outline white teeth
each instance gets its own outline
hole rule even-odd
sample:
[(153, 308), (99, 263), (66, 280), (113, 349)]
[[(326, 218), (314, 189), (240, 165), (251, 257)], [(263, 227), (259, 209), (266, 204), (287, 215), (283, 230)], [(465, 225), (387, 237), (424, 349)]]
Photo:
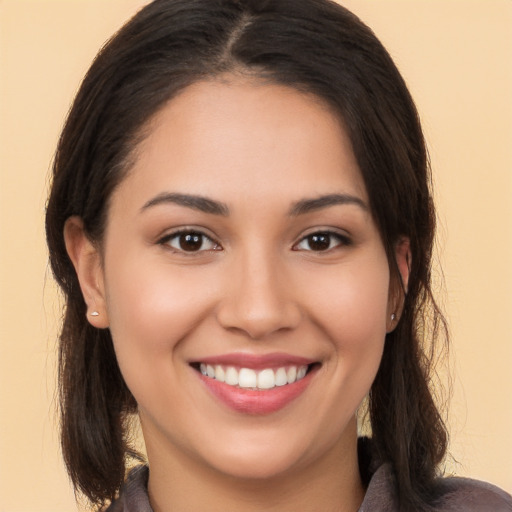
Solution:
[(247, 368), (242, 368), (239, 372), (238, 381), (238, 385), (243, 388), (253, 388), (257, 387), (257, 375), (255, 371)]
[(273, 369), (266, 369), (260, 372), (259, 372), (257, 380), (258, 386), (256, 386), (260, 389), (270, 389), (275, 387), (275, 377)]
[(278, 386), (282, 386), (288, 383), (286, 369), (284, 368), (279, 368), (276, 373), (275, 376), (275, 385)]
[(220, 381), (221, 382), (225, 382), (225, 372), (222, 366), (218, 365), (216, 366), (215, 367), (215, 379)]
[(225, 383), (226, 383), (233, 386), (237, 386), (239, 382), (239, 377), (238, 373), (236, 369), (232, 367), (228, 367), (225, 374)]
[(308, 365), (297, 367), (298, 366), (281, 367), (275, 370), (270, 368), (258, 371), (247, 368), (224, 367), (220, 365), (213, 365), (201, 363), (199, 367), (201, 373), (205, 376), (212, 378), (232, 386), (238, 386), (242, 388), (247, 388), (264, 390), (271, 389), (277, 386), (282, 386), (293, 383), (304, 378), (307, 373)]
[(287, 372), (287, 383), (289, 384), (295, 382), (297, 374), (297, 368), (293, 366), (289, 368)]

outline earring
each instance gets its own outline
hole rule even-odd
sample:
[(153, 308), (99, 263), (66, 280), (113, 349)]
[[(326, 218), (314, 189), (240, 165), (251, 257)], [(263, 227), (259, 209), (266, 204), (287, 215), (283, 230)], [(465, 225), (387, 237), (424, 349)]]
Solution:
[(94, 311), (90, 313), (90, 316), (96, 317), (99, 316), (99, 312), (95, 311)]
[(393, 321), (397, 318), (396, 317), (395, 313), (392, 313), (391, 316), (391, 321)]

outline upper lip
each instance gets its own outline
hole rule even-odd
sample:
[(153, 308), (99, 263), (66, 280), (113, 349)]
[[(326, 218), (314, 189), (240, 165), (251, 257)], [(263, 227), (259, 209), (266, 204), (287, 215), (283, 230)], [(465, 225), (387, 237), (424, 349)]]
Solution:
[(208, 364), (213, 366), (218, 365), (246, 368), (257, 370), (271, 368), (275, 369), (287, 366), (303, 366), (312, 364), (316, 362), (315, 360), (299, 356), (279, 352), (279, 353), (258, 354), (240, 353), (231, 353), (207, 357), (190, 361), (190, 364), (197, 364), (201, 363)]

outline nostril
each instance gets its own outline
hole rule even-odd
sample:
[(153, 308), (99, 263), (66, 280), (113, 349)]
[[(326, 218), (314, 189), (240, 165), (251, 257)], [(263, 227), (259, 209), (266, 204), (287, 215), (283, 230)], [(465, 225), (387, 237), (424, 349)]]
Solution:
[(218, 312), (217, 318), (222, 327), (232, 332), (243, 333), (253, 340), (263, 339), (275, 333), (295, 329), (300, 322), (301, 314), (295, 310), (293, 305), (283, 305), (279, 307), (259, 308), (245, 308), (239, 304), (226, 306)]

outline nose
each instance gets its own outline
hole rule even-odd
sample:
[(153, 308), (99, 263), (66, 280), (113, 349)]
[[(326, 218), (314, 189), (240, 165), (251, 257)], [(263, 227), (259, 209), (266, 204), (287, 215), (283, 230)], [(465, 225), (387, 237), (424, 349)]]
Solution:
[(279, 264), (276, 257), (262, 254), (251, 254), (233, 261), (229, 269), (228, 281), (223, 298), (217, 309), (217, 320), (225, 329), (242, 333), (252, 339), (264, 339), (272, 334), (282, 331), (292, 330), (297, 327), (301, 319), (301, 312), (297, 298), (294, 292), (293, 281), (283, 264)]

